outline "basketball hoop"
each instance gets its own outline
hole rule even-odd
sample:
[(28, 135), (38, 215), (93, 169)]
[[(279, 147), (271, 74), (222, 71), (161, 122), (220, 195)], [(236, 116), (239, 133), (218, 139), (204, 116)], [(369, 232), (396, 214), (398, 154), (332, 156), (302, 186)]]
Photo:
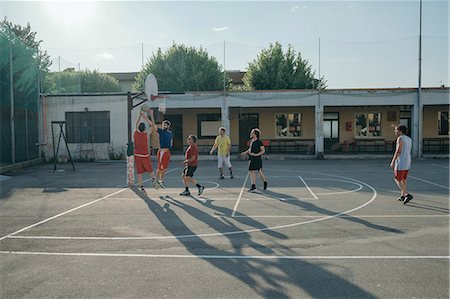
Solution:
[(158, 111), (164, 114), (165, 114), (167, 110), (165, 104), (166, 96), (158, 95), (158, 86), (156, 78), (153, 74), (149, 74), (146, 79), (145, 82), (145, 86), (144, 91), (149, 101), (153, 101), (157, 100), (162, 99), (158, 106)]

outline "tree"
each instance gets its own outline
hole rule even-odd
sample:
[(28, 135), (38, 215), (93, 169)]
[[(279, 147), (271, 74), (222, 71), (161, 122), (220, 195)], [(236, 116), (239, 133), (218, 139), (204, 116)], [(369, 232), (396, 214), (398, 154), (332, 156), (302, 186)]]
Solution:
[(70, 69), (60, 72), (48, 73), (48, 79), (49, 83), (46, 87), (45, 93), (85, 93), (108, 92), (120, 92), (121, 88), (117, 79), (109, 75), (101, 73), (97, 71), (91, 71), (87, 70), (83, 71), (76, 71)]
[(49, 55), (47, 51), (43, 51), (39, 48), (43, 40), (37, 40), (36, 37), (37, 32), (32, 32), (30, 23), (27, 23), (27, 27), (22, 27), (21, 25), (15, 24), (7, 20), (6, 16), (5, 19), (2, 21), (0, 23), (4, 28), (10, 28), (13, 33), (26, 45), (31, 48), (37, 50), (37, 58), (39, 62), (40, 70), (44, 72), (48, 72), (50, 67), (52, 63)]
[[(188, 47), (184, 45), (173, 44), (164, 54), (160, 47), (151, 57), (137, 76), (133, 85), (133, 91), (143, 91), (146, 77), (150, 73), (154, 74), (158, 81), (158, 89), (164, 91), (206, 91), (219, 90), (223, 89), (224, 74), (216, 59), (212, 57), (202, 48)], [(229, 83), (229, 79), (226, 75), (226, 86), (228, 87)]]
[(247, 71), (243, 79), (245, 85), (255, 90), (269, 90), (292, 89), (321, 89), (325, 88), (325, 80), (322, 78), (317, 79), (307, 60), (302, 59), (301, 54), (296, 54), (294, 49), (289, 45), (287, 52), (283, 54), (282, 45), (277, 42), (274, 45), (270, 44), (268, 49), (264, 49), (260, 52), (255, 60), (249, 64)]

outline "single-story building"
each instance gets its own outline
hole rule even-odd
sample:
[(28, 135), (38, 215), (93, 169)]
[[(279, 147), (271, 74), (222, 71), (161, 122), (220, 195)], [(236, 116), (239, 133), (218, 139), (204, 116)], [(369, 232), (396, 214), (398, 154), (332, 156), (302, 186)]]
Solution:
[[(320, 158), (335, 155), (380, 154), (391, 154), (393, 150), (395, 124), (406, 124), (413, 141), (413, 156), (442, 155), (448, 157), (449, 149), (449, 87), (422, 88), (419, 99), (417, 88), (358, 89), (296, 90), (237, 92), (196, 92), (168, 95), (165, 101), (167, 111), (165, 116), (158, 112), (156, 119), (158, 124), (165, 118), (171, 121), (174, 135), (174, 153), (182, 153), (187, 146), (186, 139), (189, 134), (197, 134), (200, 153), (208, 153), (220, 126), (225, 126), (232, 141), (232, 152), (237, 153), (247, 147), (249, 131), (256, 127), (260, 128), (268, 154), (294, 154)], [(43, 150), (46, 157), (53, 157), (52, 121), (66, 121), (63, 128), (71, 152), (75, 159), (107, 159), (125, 151), (128, 140), (127, 94), (62, 95), (50, 95), (41, 97)], [(148, 103), (156, 111), (162, 100)], [(136, 108), (132, 113), (132, 129), (138, 113)], [(157, 140), (152, 137), (151, 147), (158, 148)], [(61, 146), (59, 153), (66, 156), (65, 146)], [(59, 136), (57, 132), (53, 126), (55, 139)], [(136, 98), (134, 104), (141, 102)]]

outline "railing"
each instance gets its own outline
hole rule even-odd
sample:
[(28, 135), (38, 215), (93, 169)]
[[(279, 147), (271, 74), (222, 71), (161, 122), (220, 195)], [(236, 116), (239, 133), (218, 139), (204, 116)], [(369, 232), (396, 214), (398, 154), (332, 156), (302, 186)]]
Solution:
[(334, 154), (366, 153), (383, 154), (392, 153), (395, 149), (395, 141), (390, 140), (378, 139), (362, 139), (358, 140), (345, 141), (332, 146), (330, 149), (324, 150), (328, 154)]
[(263, 142), (267, 153), (287, 153), (309, 155), (315, 155), (315, 141), (311, 139), (297, 140), (281, 139), (272, 139), (270, 140), (264, 140)]
[(424, 138), (423, 141), (423, 153), (425, 154), (432, 153), (436, 153), (449, 154), (449, 138)]

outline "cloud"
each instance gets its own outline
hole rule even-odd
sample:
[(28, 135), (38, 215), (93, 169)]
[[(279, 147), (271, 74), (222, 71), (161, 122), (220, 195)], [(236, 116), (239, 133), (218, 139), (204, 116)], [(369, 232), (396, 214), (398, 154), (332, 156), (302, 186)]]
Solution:
[(104, 52), (100, 54), (96, 54), (96, 58), (99, 60), (115, 60), (116, 58), (113, 54), (105, 52)]
[(291, 12), (294, 13), (299, 13), (303, 10), (307, 9), (309, 7), (305, 5), (303, 6), (294, 6), (291, 8)]
[(220, 32), (225, 31), (231, 29), (228, 27), (217, 27), (212, 29), (214, 30), (212, 31)]

